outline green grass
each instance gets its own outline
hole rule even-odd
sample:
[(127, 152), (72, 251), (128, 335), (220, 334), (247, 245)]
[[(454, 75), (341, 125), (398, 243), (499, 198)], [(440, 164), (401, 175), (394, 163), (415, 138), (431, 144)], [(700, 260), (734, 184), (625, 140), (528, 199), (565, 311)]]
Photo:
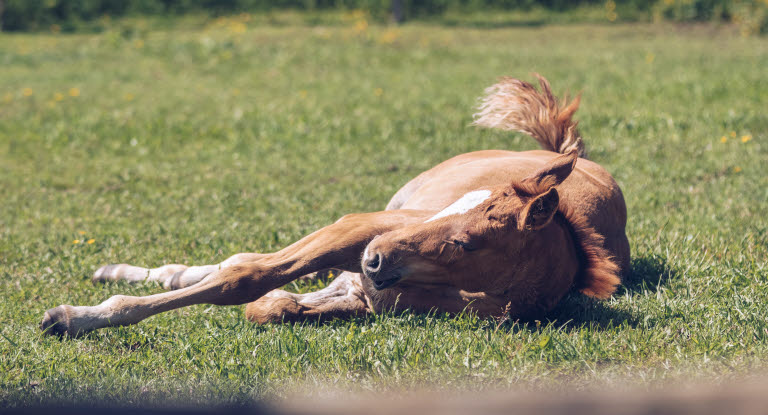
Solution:
[[(115, 30), (90, 35), (0, 34), (0, 406), (53, 402), (112, 402), (143, 405), (240, 403), (318, 388), (381, 390), (424, 386), (478, 389), (525, 389), (573, 385), (583, 388), (629, 383), (646, 385), (693, 379), (721, 382), (762, 370), (768, 355), (768, 175), (768, 77), (768, 42), (761, 38), (743, 39), (705, 27), (627, 25), (481, 29), (411, 24), (395, 30), (372, 25), (356, 35), (352, 21), (339, 27), (251, 26), (243, 33), (232, 21), (204, 29), (185, 26), (171, 30)], [(40, 336), (38, 325), (44, 311), (59, 304), (94, 305), (115, 294), (143, 295), (162, 291), (158, 285), (91, 284), (89, 277), (102, 264), (214, 263), (236, 252), (272, 252), (347, 213), (380, 210), (405, 181), (448, 157), (468, 151), (493, 148), (523, 150), (536, 148), (532, 138), (469, 127), (476, 97), (501, 74), (530, 78), (531, 70), (547, 75), (557, 91), (583, 92), (580, 124), (593, 160), (608, 168), (622, 186), (629, 208), (628, 234), (632, 245), (632, 273), (611, 301), (597, 302), (572, 294), (541, 324), (499, 323), (470, 316), (388, 314), (327, 324), (251, 325), (242, 316), (242, 307), (196, 306), (155, 316), (135, 326), (102, 330), (72, 341)], [(288, 288), (305, 292), (321, 284), (295, 283)]]

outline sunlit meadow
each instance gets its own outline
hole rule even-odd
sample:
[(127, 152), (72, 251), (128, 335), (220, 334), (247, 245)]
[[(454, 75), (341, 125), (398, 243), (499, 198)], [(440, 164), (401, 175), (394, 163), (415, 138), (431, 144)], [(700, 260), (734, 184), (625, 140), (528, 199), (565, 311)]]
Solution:
[[(474, 27), (415, 24), (396, 27), (376, 25), (360, 13), (347, 13), (323, 27), (289, 17), (241, 15), (161, 29), (141, 20), (105, 22), (111, 29), (99, 34), (0, 34), (0, 376), (0, 406), (58, 401), (109, 402), (145, 405), (239, 403), (322, 387), (377, 391), (418, 386), (470, 389), (530, 389), (571, 385), (582, 388), (631, 383), (651, 386), (682, 380), (719, 382), (763, 372), (768, 354), (768, 175), (768, 39), (743, 36), (727, 27), (624, 24)], [(614, 298), (601, 303), (573, 294), (543, 321), (524, 324), (463, 316), (388, 314), (335, 322), (256, 326), (243, 319), (243, 307), (196, 306), (159, 315), (134, 326), (101, 330), (76, 340), (42, 337), (37, 328), (44, 311), (59, 304), (92, 305), (116, 294), (143, 295), (162, 291), (160, 285), (92, 284), (89, 278), (101, 264), (126, 263), (151, 266), (166, 263), (209, 264), (238, 252), (269, 252), (280, 248), (348, 213), (381, 210), (393, 193), (411, 177), (454, 154), (483, 149), (533, 150), (534, 141), (522, 135), (479, 130), (469, 126), (477, 96), (501, 74), (531, 79), (532, 70), (548, 76), (556, 91), (584, 94), (578, 118), (591, 158), (607, 168), (621, 185), (628, 204), (632, 271)], [(324, 282), (296, 282), (287, 288), (302, 291), (323, 287)]]

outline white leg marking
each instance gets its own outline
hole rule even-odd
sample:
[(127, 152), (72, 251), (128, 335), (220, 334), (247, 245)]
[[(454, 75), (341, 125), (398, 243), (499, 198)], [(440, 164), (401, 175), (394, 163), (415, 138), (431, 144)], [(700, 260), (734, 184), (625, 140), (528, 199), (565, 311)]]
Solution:
[(196, 284), (212, 273), (215, 272), (224, 267), (223, 263), (218, 265), (193, 266), (181, 271), (180, 275), (174, 278), (167, 278), (163, 283), (165, 289), (176, 289), (185, 287)]
[[(149, 281), (156, 281), (162, 283), (166, 288), (179, 288), (192, 285), (204, 279), (207, 275), (226, 267), (253, 260), (259, 254), (245, 254), (233, 255), (219, 264), (187, 267), (189, 266), (178, 264), (170, 264), (155, 268), (146, 268), (124, 264), (109, 265), (99, 268), (92, 278), (94, 282), (115, 281), (125, 280), (131, 283)], [(182, 273), (175, 278), (174, 286), (171, 287), (172, 277), (178, 273)]]
[(257, 254), (235, 254), (219, 264), (199, 266), (193, 266), (181, 271), (178, 275), (174, 275), (170, 278), (166, 279), (163, 284), (166, 289), (177, 289), (187, 287), (195, 284), (201, 281), (211, 274), (221, 269), (234, 265), (254, 260), (261, 255)]
[(152, 269), (133, 266), (126, 264), (117, 264), (104, 266), (98, 269), (93, 277), (93, 281), (103, 282), (104, 281), (112, 281), (125, 280), (129, 282), (157, 281), (162, 282), (175, 273), (187, 269), (187, 266), (178, 264), (171, 264)]

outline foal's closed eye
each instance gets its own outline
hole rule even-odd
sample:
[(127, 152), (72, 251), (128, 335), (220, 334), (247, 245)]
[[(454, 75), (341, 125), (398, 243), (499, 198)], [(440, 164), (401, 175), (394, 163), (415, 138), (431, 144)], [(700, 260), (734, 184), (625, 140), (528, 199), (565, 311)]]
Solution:
[(451, 243), (461, 248), (465, 251), (468, 252), (474, 251), (478, 248), (473, 244), (469, 242), (457, 239), (454, 239)]

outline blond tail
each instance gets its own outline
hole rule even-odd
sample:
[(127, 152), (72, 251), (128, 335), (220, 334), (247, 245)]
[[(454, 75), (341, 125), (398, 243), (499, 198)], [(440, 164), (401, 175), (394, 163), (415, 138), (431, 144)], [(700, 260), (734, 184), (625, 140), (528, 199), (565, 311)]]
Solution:
[(559, 153), (567, 153), (575, 149), (580, 157), (586, 157), (585, 147), (577, 128), (577, 123), (571, 119), (580, 104), (580, 95), (569, 103), (564, 99), (561, 105), (552, 93), (548, 80), (538, 74), (534, 74), (538, 79), (542, 91), (538, 91), (532, 84), (510, 77), (504, 77), (496, 84), (486, 89), (486, 93), (474, 117), (474, 125), (511, 131), (517, 131), (525, 133), (535, 138), (544, 149)]

